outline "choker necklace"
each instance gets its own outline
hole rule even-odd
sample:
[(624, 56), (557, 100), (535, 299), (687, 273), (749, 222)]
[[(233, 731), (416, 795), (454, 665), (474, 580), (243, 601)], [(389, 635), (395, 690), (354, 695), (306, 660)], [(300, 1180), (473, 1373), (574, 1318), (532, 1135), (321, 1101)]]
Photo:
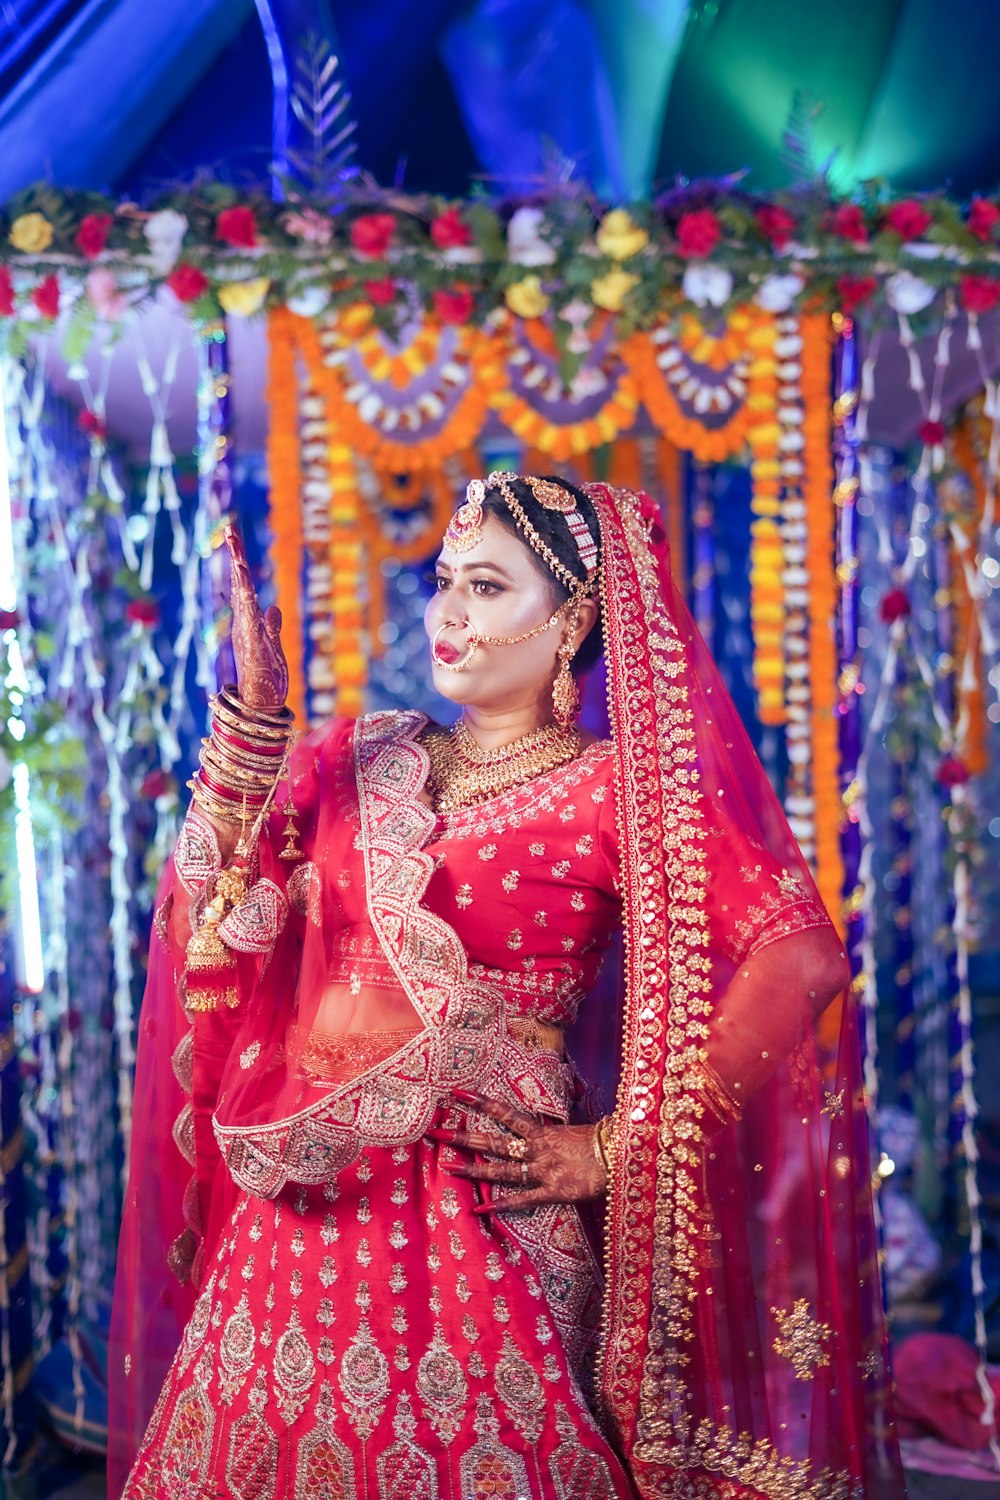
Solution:
[(576, 727), (552, 723), (533, 730), (521, 738), (492, 750), (484, 750), (477, 743), (463, 720), (459, 719), (449, 730), (433, 725), (422, 734), (421, 742), (431, 758), (427, 784), (436, 812), (449, 812), (479, 804), (536, 778), (576, 758), (580, 748), (580, 733)]

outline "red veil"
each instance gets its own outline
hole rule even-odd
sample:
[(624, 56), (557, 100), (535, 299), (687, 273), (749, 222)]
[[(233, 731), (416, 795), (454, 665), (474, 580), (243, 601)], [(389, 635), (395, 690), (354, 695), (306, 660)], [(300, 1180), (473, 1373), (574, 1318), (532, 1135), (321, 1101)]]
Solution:
[[(905, 1493), (888, 1408), (889, 1385), (855, 1009), (845, 997), (837, 1057), (820, 1058), (815, 1015), (847, 975), (831, 965), (831, 930), (807, 916), (819, 903), (812, 880), (724, 685), (670, 576), (660, 517), (649, 499), (592, 484), (603, 540), (603, 603), (610, 719), (616, 747), (626, 973), (618, 1149), (606, 1216), (606, 1288), (598, 1389), (643, 1500), (677, 1495), (815, 1500)], [(706, 1061), (743, 1114), (728, 1124), (698, 1066)]]
[[(669, 573), (659, 513), (647, 498), (590, 486), (600, 522), (609, 709), (614, 745), (626, 980), (618, 1143), (605, 1227), (606, 1288), (596, 1393), (642, 1500), (671, 1496), (832, 1500), (904, 1493), (887, 1406), (888, 1379), (854, 1010), (845, 1000), (838, 1057), (820, 1057), (814, 1021), (845, 980), (845, 960), (779, 806)], [(430, 860), (421, 850), (434, 819), (416, 798), (427, 759), (410, 732), (385, 751), (373, 719), (363, 723), (347, 756), (353, 726), (336, 724), (299, 745), (290, 777), (309, 861), (289, 869), (279, 859), (281, 816), (259, 842), (259, 882), (234, 917), (233, 945), (241, 948), (241, 1007), (196, 1016), (193, 1030), (179, 999), (185, 925), (170, 908), (177, 896), (200, 900), (219, 855), (191, 817), (161, 894), (141, 1023), (136, 1115), (110, 1349), (112, 1494), (117, 1495), (195, 1298), (200, 1269), (233, 1203), (234, 1182), (263, 1195), (333, 1175), (365, 1140), (395, 1145), (420, 1138), (437, 1105), (459, 1084), (512, 1099), (502, 1011), (490, 986), (471, 983), (454, 931), (420, 906)], [(320, 979), (347, 939), (378, 969), (380, 986), (398, 983), (414, 1007), (415, 1034), (355, 1082), (318, 1091), (296, 1066)], [(362, 870), (367, 906), (345, 936), (337, 890), (346, 904)], [(560, 1107), (541, 1076), (524, 1082), (536, 1107), (559, 1118)], [(368, 753), (379, 763), (378, 791), (364, 808)]]

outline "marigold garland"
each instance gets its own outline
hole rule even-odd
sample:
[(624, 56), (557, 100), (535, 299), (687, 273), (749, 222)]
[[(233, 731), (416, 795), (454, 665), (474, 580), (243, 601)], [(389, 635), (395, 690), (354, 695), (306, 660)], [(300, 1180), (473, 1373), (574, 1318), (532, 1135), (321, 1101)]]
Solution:
[(288, 702), (301, 725), (306, 722), (306, 689), (304, 671), (304, 649), (300, 613), (303, 536), (300, 498), (302, 485), (300, 458), (299, 412), (295, 319), (284, 309), (275, 309), (269, 316), (269, 362), (267, 399), (270, 413), (267, 454), (270, 487), (268, 501), (271, 536), (271, 552), (276, 600), (283, 617), (282, 639), (289, 672)]
[(810, 584), (809, 633), (809, 678), (812, 695), (811, 737), (816, 829), (815, 874), (820, 895), (841, 933), (844, 929), (843, 904), (844, 869), (840, 843), (842, 808), (838, 777), (839, 761), (837, 712), (838, 672), (835, 634), (838, 591), (835, 563), (836, 511), (833, 496), (835, 478), (831, 453), (832, 435), (831, 368), (832, 330), (829, 315), (813, 313), (802, 317), (802, 391), (804, 407), (804, 490), (808, 536), (807, 568)]
[(666, 330), (633, 333), (622, 342), (619, 352), (635, 379), (641, 401), (658, 429), (680, 448), (702, 463), (724, 462), (744, 448), (753, 413), (746, 395), (736, 401), (726, 423), (712, 428), (684, 412), (660, 364), (672, 343), (700, 363), (717, 371), (733, 366), (737, 387), (744, 382), (743, 366), (749, 366), (750, 333), (760, 318), (744, 307), (730, 313), (722, 336), (711, 335), (694, 315), (682, 318), (678, 335), (665, 341), (661, 336)]
[[(634, 425), (639, 405), (637, 385), (631, 373), (624, 366), (607, 399), (592, 417), (557, 424), (548, 419), (512, 388), (509, 372), (509, 358), (513, 345), (513, 334), (518, 322), (507, 314), (496, 320), (496, 336), (488, 346), (479, 373), (490, 405), (504, 424), (524, 444), (559, 462), (574, 460), (593, 449), (612, 442)], [(551, 333), (542, 321), (535, 319), (520, 323), (522, 335), (542, 353), (551, 354), (553, 346)]]
[(984, 446), (977, 441), (981, 434), (976, 429), (983, 420), (968, 411), (952, 433), (954, 457), (971, 482), (975, 502), (971, 513), (952, 517), (953, 524), (965, 542), (961, 549), (955, 534), (950, 535), (953, 607), (955, 619), (954, 659), (956, 674), (956, 751), (971, 774), (981, 774), (988, 767), (988, 735), (979, 620), (966, 568), (975, 568), (979, 534), (987, 501), (987, 482), (996, 483), (996, 477), (984, 473), (988, 461), (981, 448), (990, 444), (989, 422)]
[(332, 522), (329, 553), (331, 580), (332, 662), (335, 691), (334, 709), (337, 714), (353, 719), (364, 712), (364, 693), (368, 678), (368, 659), (363, 647), (363, 635), (366, 625), (362, 586), (365, 576), (365, 563), (361, 524), (363, 511), (358, 491), (356, 466), (352, 448), (334, 437), (330, 444), (329, 465)]
[(457, 361), (464, 362), (468, 371), (467, 385), (445, 424), (431, 436), (415, 434), (406, 442), (390, 438), (362, 414), (363, 398), (350, 399), (350, 388), (339, 365), (331, 365), (326, 352), (361, 343), (365, 365), (374, 379), (385, 379), (400, 390), (431, 366), (442, 331), (433, 324), (425, 325), (404, 349), (395, 355), (388, 353), (366, 307), (353, 307), (320, 331), (308, 318), (295, 319), (299, 347), (314, 382), (324, 395), (335, 433), (385, 474), (428, 473), (453, 456), (467, 451), (479, 437), (487, 416), (491, 341), (489, 336), (469, 326), (458, 330)]
[(784, 560), (780, 527), (781, 466), (779, 448), (781, 430), (778, 419), (776, 328), (772, 318), (760, 317), (747, 332), (750, 351), (747, 440), (751, 454), (752, 497), (751, 502), (750, 607), (754, 653), (753, 673), (761, 722), (770, 726), (785, 723), (784, 600), (782, 577)]

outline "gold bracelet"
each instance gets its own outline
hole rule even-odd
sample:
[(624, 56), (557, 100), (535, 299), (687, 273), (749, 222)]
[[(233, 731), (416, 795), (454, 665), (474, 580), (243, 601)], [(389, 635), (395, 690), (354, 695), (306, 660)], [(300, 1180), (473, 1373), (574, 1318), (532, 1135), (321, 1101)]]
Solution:
[(210, 744), (202, 750), (198, 760), (231, 789), (241, 791), (245, 788), (257, 787), (267, 789), (277, 779), (280, 768), (280, 760), (274, 767), (259, 771), (230, 761), (219, 755), (215, 747)]
[(191, 792), (193, 801), (204, 811), (219, 821), (239, 826), (244, 823), (242, 808), (238, 808), (236, 804), (225, 803), (208, 791), (195, 776), (186, 783)]
[(713, 1066), (704, 1057), (696, 1065), (696, 1088), (699, 1088), (704, 1102), (723, 1124), (738, 1123), (742, 1117), (742, 1108)]
[(263, 734), (286, 734), (291, 728), (294, 722), (294, 713), (284, 705), (277, 713), (270, 713), (247, 704), (238, 695), (238, 690), (230, 684), (222, 688), (212, 701), (213, 707), (221, 705), (238, 720), (245, 724), (251, 724)]
[(593, 1147), (595, 1156), (604, 1169), (609, 1179), (613, 1173), (615, 1162), (616, 1141), (615, 1136), (615, 1118), (613, 1114), (605, 1117), (598, 1121), (595, 1127), (593, 1139)]
[(280, 764), (283, 752), (281, 746), (267, 753), (243, 750), (233, 746), (213, 732), (212, 736), (201, 739), (202, 748), (211, 748), (218, 758), (230, 760), (235, 764), (244, 765), (251, 769), (267, 770)]

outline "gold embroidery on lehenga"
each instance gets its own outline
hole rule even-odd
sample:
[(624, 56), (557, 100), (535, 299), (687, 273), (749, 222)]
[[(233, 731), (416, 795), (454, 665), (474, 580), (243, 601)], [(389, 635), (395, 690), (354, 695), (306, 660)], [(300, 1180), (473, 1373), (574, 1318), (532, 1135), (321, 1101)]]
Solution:
[(502, 1354), (494, 1369), (494, 1380), (497, 1393), (514, 1427), (529, 1444), (537, 1443), (544, 1423), (546, 1400), (540, 1378), (514, 1343), (509, 1333), (505, 1333)]
[(430, 1345), (419, 1361), (416, 1379), (416, 1389), (426, 1409), (427, 1419), (440, 1440), (448, 1447), (462, 1426), (468, 1390), (467, 1382), (459, 1360), (448, 1347), (441, 1324), (436, 1324)]
[(495, 1496), (499, 1500), (512, 1500), (532, 1493), (523, 1459), (500, 1441), (500, 1425), (491, 1398), (483, 1392), (477, 1399), (474, 1427), (478, 1440), (462, 1457), (460, 1467), (462, 1494), (477, 1497)]
[(393, 1425), (396, 1442), (379, 1455), (376, 1464), (379, 1500), (439, 1500), (436, 1467), (433, 1458), (415, 1442), (416, 1422), (408, 1394), (404, 1392), (399, 1395)]
[(235, 1500), (272, 1500), (276, 1490), (278, 1461), (278, 1442), (266, 1418), (267, 1393), (265, 1371), (258, 1368), (248, 1399), (250, 1411), (234, 1421), (231, 1431), (225, 1472), (228, 1490)]
[(362, 1317), (359, 1329), (342, 1356), (339, 1374), (340, 1385), (345, 1399), (345, 1411), (348, 1419), (363, 1444), (371, 1436), (382, 1417), (390, 1389), (390, 1375), (388, 1361), (374, 1340), (366, 1317)]
[(616, 1492), (616, 1486), (607, 1463), (599, 1453), (581, 1446), (578, 1431), (566, 1406), (561, 1402), (557, 1402), (555, 1423), (557, 1432), (562, 1441), (549, 1460), (549, 1467), (558, 1500), (604, 1500)]
[(315, 1376), (315, 1363), (309, 1340), (302, 1329), (297, 1308), (293, 1308), (286, 1329), (279, 1338), (275, 1347), (274, 1365), (275, 1395), (279, 1412), (287, 1425), (291, 1426), (302, 1412)]
[(320, 1386), (315, 1412), (315, 1424), (299, 1442), (296, 1453), (294, 1494), (295, 1500), (354, 1500), (356, 1495), (353, 1459), (348, 1449), (335, 1432), (335, 1411), (332, 1386), (325, 1380)]
[(791, 1311), (771, 1307), (779, 1332), (772, 1346), (775, 1352), (792, 1363), (797, 1379), (805, 1381), (813, 1380), (816, 1369), (830, 1365), (830, 1357), (824, 1346), (831, 1336), (831, 1328), (812, 1316), (807, 1298), (798, 1298), (794, 1303)]
[(222, 1368), (219, 1379), (220, 1399), (227, 1405), (231, 1405), (244, 1383), (253, 1363), (256, 1343), (256, 1336), (249, 1310), (248, 1294), (244, 1291), (236, 1308), (227, 1320), (219, 1342), (219, 1356)]

